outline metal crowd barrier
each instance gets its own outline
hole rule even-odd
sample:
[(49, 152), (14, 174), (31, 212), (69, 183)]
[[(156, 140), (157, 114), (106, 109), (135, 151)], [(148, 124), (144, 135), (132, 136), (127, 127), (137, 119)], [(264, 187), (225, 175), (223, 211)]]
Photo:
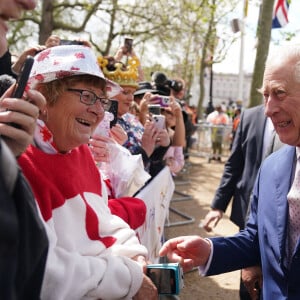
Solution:
[(196, 125), (196, 130), (192, 137), (194, 140), (190, 149), (188, 155), (207, 158), (210, 163), (213, 154), (213, 150), (212, 145), (213, 141), (218, 141), (222, 143), (222, 153), (221, 157), (228, 157), (230, 151), (231, 137), (232, 129), (232, 125), (212, 125), (206, 122), (201, 122)]
[[(182, 186), (186, 187), (190, 182), (189, 177), (188, 167), (186, 166), (184, 167), (185, 171), (183, 170), (174, 178), (175, 188), (173, 196), (171, 200), (169, 210), (174, 216), (176, 220), (171, 222), (169, 218), (165, 223), (165, 227), (168, 227), (182, 225), (193, 223), (195, 222), (195, 218), (181, 211), (177, 208), (171, 207), (172, 203), (177, 202), (189, 200), (194, 200), (192, 195), (190, 195), (184, 192), (178, 190), (178, 186)], [(184, 178), (181, 177), (183, 176)]]

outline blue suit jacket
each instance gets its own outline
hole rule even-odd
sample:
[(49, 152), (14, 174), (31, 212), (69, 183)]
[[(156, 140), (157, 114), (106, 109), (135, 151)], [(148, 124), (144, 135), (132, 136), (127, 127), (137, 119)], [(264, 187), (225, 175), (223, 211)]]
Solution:
[(217, 274), (239, 269), (253, 265), (256, 265), (261, 262), (263, 274), (263, 300), (294, 299), (300, 299), (300, 248), (298, 244), (292, 258), (290, 268), (287, 267), (286, 248), (287, 235), (288, 213), (287, 195), (290, 189), (295, 157), (295, 147), (285, 146), (268, 157), (263, 163), (257, 177), (253, 192), (253, 198), (251, 204), (251, 210), (249, 220), (245, 229), (233, 237), (223, 238), (213, 238), (214, 252), (211, 265), (208, 271), (207, 275)]

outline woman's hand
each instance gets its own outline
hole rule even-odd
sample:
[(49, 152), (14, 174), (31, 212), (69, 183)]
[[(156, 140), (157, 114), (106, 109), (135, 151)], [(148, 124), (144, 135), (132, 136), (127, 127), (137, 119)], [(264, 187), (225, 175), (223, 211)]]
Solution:
[(182, 110), (180, 105), (175, 99), (173, 96), (170, 96), (169, 106), (171, 109), (171, 110), (176, 118), (182, 118), (183, 120)]
[(153, 299), (154, 300), (158, 299), (158, 296), (157, 289), (153, 283), (150, 279), (150, 278), (145, 275), (147, 270), (147, 264), (146, 259), (144, 256), (138, 255), (132, 258), (132, 259), (136, 261), (139, 265), (140, 264), (143, 270), (144, 275), (143, 276), (143, 281), (141, 286), (139, 290), (135, 296), (134, 295), (133, 299), (136, 300)]
[(144, 132), (143, 134), (141, 143), (142, 147), (148, 156), (149, 158), (153, 152), (155, 148), (159, 132), (155, 126), (154, 122), (146, 121), (144, 128)]
[(158, 298), (158, 294), (157, 289), (151, 279), (144, 274), (143, 277), (143, 281), (141, 286), (138, 292), (137, 293), (133, 298), (133, 300), (142, 300), (146, 299), (153, 300), (157, 300)]
[(122, 145), (128, 140), (128, 136), (125, 130), (118, 124), (117, 124), (110, 129), (110, 134), (113, 139), (119, 144)]
[(171, 141), (170, 142), (170, 137), (168, 131), (165, 129), (161, 129), (160, 131), (159, 129), (156, 140), (156, 145), (160, 146), (165, 147), (169, 146)]
[(93, 136), (89, 141), (89, 145), (93, 156), (95, 161), (98, 162), (109, 162), (109, 153), (107, 145), (107, 144), (111, 142), (115, 143), (114, 142), (111, 138), (103, 136), (97, 135), (93, 135)]
[(21, 53), (16, 61), (12, 66), (12, 70), (17, 74), (19, 74), (21, 71), (24, 63), (28, 55), (29, 56), (34, 56), (39, 52), (46, 49), (46, 46), (41, 45), (37, 45), (33, 47), (31, 47), (27, 49)]

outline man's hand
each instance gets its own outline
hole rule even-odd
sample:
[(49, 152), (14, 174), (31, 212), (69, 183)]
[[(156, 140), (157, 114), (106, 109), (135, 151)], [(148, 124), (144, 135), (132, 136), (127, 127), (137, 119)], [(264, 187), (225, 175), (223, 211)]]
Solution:
[(210, 255), (211, 249), (211, 244), (209, 241), (198, 236), (181, 236), (169, 240), (165, 243), (163, 245), (159, 252), (159, 256), (163, 256), (167, 255), (168, 259), (173, 262), (179, 262), (184, 272), (191, 270), (195, 267), (202, 266), (206, 264)]
[[(204, 219), (201, 223), (201, 227), (205, 229), (207, 232), (211, 232), (212, 230), (212, 228), (216, 227), (218, 223), (222, 217), (223, 215), (223, 211), (215, 209), (212, 209), (212, 210), (208, 212)], [(210, 226), (211, 225), (213, 226)]]
[(251, 267), (243, 269), (241, 274), (242, 280), (246, 288), (250, 295), (252, 300), (259, 300), (260, 298), (260, 291), (262, 287), (262, 279), (263, 281), (261, 267), (259, 266), (253, 266), (255, 267)]

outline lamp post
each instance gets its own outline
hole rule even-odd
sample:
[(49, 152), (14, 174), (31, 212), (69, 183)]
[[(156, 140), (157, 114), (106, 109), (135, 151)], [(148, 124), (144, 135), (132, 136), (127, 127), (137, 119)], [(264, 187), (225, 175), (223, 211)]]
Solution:
[(214, 111), (213, 100), (213, 56), (211, 56), (210, 61), (211, 59), (210, 73), (210, 77), (209, 94), (209, 100), (208, 105), (206, 111), (207, 116), (210, 113)]
[[(243, 92), (244, 74), (244, 69), (243, 71), (244, 63), (244, 31), (245, 17), (243, 17), (243, 18), (240, 22), (240, 52), (239, 71), (238, 90), (238, 100), (243, 100)], [(245, 0), (244, 2), (244, 11), (245, 9)]]
[(237, 93), (238, 100), (242, 101), (243, 99), (243, 93), (244, 73), (244, 69), (243, 71), (244, 63), (244, 45), (245, 25), (245, 21), (247, 14), (248, 6), (248, 2), (249, 1), (245, 0), (243, 2), (243, 16), (241, 20), (239, 19), (234, 19), (231, 21), (232, 31), (235, 33), (240, 32), (240, 53), (239, 66), (238, 87), (238, 95)]

